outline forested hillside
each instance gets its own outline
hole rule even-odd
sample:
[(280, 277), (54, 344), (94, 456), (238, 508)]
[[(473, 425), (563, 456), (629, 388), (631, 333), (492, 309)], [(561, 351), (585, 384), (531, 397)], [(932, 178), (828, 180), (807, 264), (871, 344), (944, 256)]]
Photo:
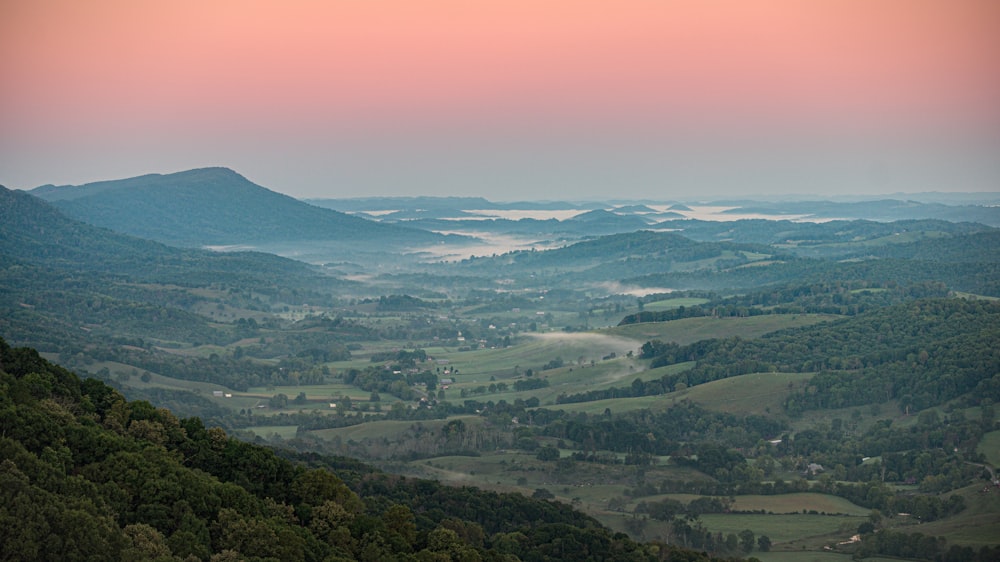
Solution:
[(174, 248), (154, 241), (121, 234), (71, 219), (44, 201), (22, 192), (8, 190), (0, 185), (0, 255), (23, 262), (37, 264), (48, 269), (95, 272), (122, 276), (132, 281), (183, 283), (187, 279), (187, 284), (257, 282), (281, 283), (300, 288), (305, 280), (314, 283), (321, 276), (313, 269), (301, 262), (257, 252), (218, 253), (200, 250)]
[(613, 534), (563, 504), (392, 477), (348, 461), (312, 456), (284, 458), (269, 449), (231, 439), (219, 428), (206, 428), (199, 419), (180, 419), (145, 402), (127, 402), (120, 394), (94, 379), (82, 381), (70, 372), (45, 362), (30, 348), (12, 348), (0, 339), (0, 526), (0, 551), (4, 560), (417, 560), (662, 560), (666, 559), (709, 560), (706, 555), (664, 545), (635, 543), (622, 534)]

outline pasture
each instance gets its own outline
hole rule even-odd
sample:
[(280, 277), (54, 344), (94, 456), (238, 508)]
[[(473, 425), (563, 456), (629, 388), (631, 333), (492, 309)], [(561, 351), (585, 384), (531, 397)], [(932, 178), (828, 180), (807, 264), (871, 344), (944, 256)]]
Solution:
[[(763, 562), (853, 562), (853, 557), (849, 554), (845, 554), (833, 552), (803, 551), (772, 551), (768, 552), (763, 552), (755, 551), (751, 554)], [(898, 559), (893, 559), (877, 557), (871, 557), (863, 559), (867, 562), (898, 562)]]
[(838, 318), (834, 315), (820, 314), (805, 314), (783, 315), (774, 315), (717, 318), (709, 317), (686, 318), (667, 322), (653, 322), (627, 325), (599, 330), (599, 333), (635, 340), (641, 344), (651, 340), (658, 340), (686, 345), (707, 339), (732, 337), (736, 336), (747, 339), (755, 338), (768, 333), (783, 329), (806, 326)]
[(268, 439), (275, 435), (284, 440), (293, 439), (297, 433), (297, 426), (279, 425), (260, 425), (246, 428), (247, 430), (252, 432), (256, 435), (263, 438)]
[(985, 434), (977, 447), (977, 451), (985, 456), (987, 462), (995, 468), (1000, 468), (1000, 430), (996, 430)]
[[(966, 499), (966, 509), (951, 518), (919, 524), (919, 532), (928, 535), (947, 536), (950, 543), (954, 543), (972, 546), (976, 548), (983, 546), (996, 546), (1000, 540), (1000, 489), (987, 485), (985, 480), (954, 492), (949, 492), (947, 496), (957, 493)], [(899, 531), (914, 532), (914, 529), (902, 528)]]
[(714, 381), (675, 392), (669, 395), (678, 399), (688, 399), (711, 410), (731, 413), (764, 415), (781, 411), (785, 399), (793, 390), (797, 390), (812, 377), (812, 373), (753, 373)]
[(483, 418), (476, 416), (458, 416), (443, 420), (436, 420), (416, 421), (384, 420), (380, 419), (353, 426), (311, 431), (313, 435), (323, 439), (330, 439), (339, 438), (345, 441), (353, 440), (358, 441), (366, 439), (390, 439), (415, 426), (419, 426), (430, 431), (436, 431), (450, 421), (455, 420), (461, 420), (470, 428), (479, 426), (484, 423)]
[(785, 514), (800, 513), (804, 510), (817, 512), (823, 514), (833, 515), (868, 516), (871, 510), (854, 504), (849, 501), (839, 497), (820, 493), (804, 492), (798, 493), (775, 495), (752, 495), (736, 496), (733, 506), (734, 511), (762, 511), (774, 514)]
[(708, 299), (691, 297), (680, 297), (676, 298), (671, 298), (645, 303), (643, 310), (650, 311), (655, 311), (670, 310), (678, 308), (682, 306), (687, 307), (704, 304), (710, 301)]
[(856, 533), (859, 525), (868, 520), (867, 516), (801, 514), (706, 514), (701, 516), (701, 520), (708, 529), (725, 534), (736, 534), (745, 529), (752, 530), (757, 536), (767, 535), (775, 546), (795, 541), (822, 539), (835, 542), (847, 540)]

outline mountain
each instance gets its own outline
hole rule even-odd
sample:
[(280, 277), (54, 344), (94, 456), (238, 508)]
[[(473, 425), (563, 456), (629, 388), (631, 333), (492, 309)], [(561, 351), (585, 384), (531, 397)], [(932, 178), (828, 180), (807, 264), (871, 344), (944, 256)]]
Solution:
[(637, 214), (656, 213), (657, 211), (643, 204), (630, 204), (621, 206), (614, 208), (615, 212), (625, 214)]
[(688, 219), (658, 223), (657, 228), (668, 228), (681, 232), (685, 237), (701, 241), (737, 241), (750, 244), (774, 244), (799, 254), (815, 254), (822, 250), (828, 255), (849, 253), (860, 247), (907, 242), (929, 238), (958, 236), (996, 230), (983, 224), (964, 222), (959, 223), (932, 219), (885, 222), (866, 220), (835, 220), (824, 222), (796, 222), (787, 220), (745, 219), (728, 222)]
[(578, 224), (583, 226), (591, 234), (609, 234), (641, 230), (649, 227), (649, 223), (638, 215), (627, 215), (601, 209), (586, 212), (565, 220), (563, 226)]
[(440, 197), (419, 196), (415, 197), (382, 197), (360, 198), (334, 199), (321, 198), (317, 199), (306, 199), (305, 202), (321, 207), (347, 212), (388, 211), (458, 211), (466, 209), (492, 209), (496, 208), (495, 204), (481, 197)]
[(574, 203), (562, 201), (531, 201), (499, 202), (491, 201), (481, 197), (446, 197), (419, 196), (415, 197), (383, 197), (332, 199), (308, 199), (304, 201), (317, 206), (347, 212), (392, 211), (413, 211), (428, 210), (444, 212), (449, 211), (476, 210), (499, 210), (530, 211), (580, 209), (595, 209), (604, 207), (604, 203)]
[(228, 245), (304, 240), (319, 240), (348, 243), (371, 242), (398, 248), (440, 242), (444, 237), (431, 233), (394, 225), (385, 225), (314, 206), (257, 185), (231, 170), (224, 168), (204, 168), (164, 175), (152, 174), (126, 179), (92, 183), (79, 186), (44, 186), (31, 190), (31, 194), (46, 200), (73, 218), (120, 232), (179, 246)]
[(110, 231), (68, 218), (51, 205), (27, 193), (0, 188), (0, 335), (46, 351), (113, 349), (126, 337), (165, 342), (192, 341), (207, 342), (228, 341), (233, 337), (229, 325), (212, 321), (253, 314), (279, 303), (327, 302), (330, 292), (354, 285), (298, 261), (258, 252), (219, 252), (175, 247)]
[(24, 192), (10, 190), (0, 186), (0, 255), (62, 271), (86, 271), (104, 274), (124, 275), (137, 279), (191, 283), (200, 278), (210, 278), (217, 282), (246, 275), (261, 279), (281, 280), (296, 286), (304, 278), (331, 280), (301, 262), (256, 252), (219, 253), (202, 250), (176, 248), (152, 241), (122, 234), (71, 219), (50, 204)]

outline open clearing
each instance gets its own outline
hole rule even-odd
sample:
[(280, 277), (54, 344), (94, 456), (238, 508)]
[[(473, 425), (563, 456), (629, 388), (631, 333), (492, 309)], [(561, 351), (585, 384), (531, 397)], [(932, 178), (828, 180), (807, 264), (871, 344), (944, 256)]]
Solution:
[(675, 309), (683, 306), (688, 307), (703, 304), (710, 301), (708, 299), (692, 297), (680, 297), (676, 298), (670, 298), (644, 304), (643, 310), (650, 311), (658, 311)]
[(672, 393), (678, 399), (688, 399), (711, 410), (731, 413), (748, 414), (763, 414), (781, 411), (785, 399), (789, 393), (798, 388), (812, 377), (812, 373), (753, 373), (710, 382), (692, 387), (685, 390)]
[[(976, 547), (997, 545), (1000, 534), (1000, 489), (987, 485), (985, 480), (954, 492), (949, 492), (946, 496), (957, 493), (966, 499), (966, 509), (955, 516), (942, 520), (919, 524), (919, 531), (926, 535), (947, 536), (950, 543), (968, 545)], [(913, 532), (907, 528), (902, 528), (908, 532)]]
[(829, 537), (834, 540), (847, 540), (853, 535), (860, 524), (868, 520), (867, 516), (841, 516), (806, 514), (766, 515), (726, 514), (708, 514), (700, 516), (706, 527), (714, 532), (731, 533), (737, 534), (744, 529), (752, 530), (757, 536), (766, 535), (776, 544), (816, 537)]
[(628, 325), (605, 329), (600, 332), (607, 334), (636, 340), (642, 343), (655, 339), (685, 345), (706, 339), (731, 337), (736, 336), (747, 339), (753, 338), (782, 329), (806, 326), (838, 318), (838, 316), (823, 314), (803, 314), (785, 315), (776, 314), (761, 316), (716, 318), (708, 317), (687, 318), (665, 322), (654, 322)]
[(843, 498), (826, 494), (804, 492), (778, 495), (751, 495), (737, 496), (732, 508), (737, 511), (762, 511), (778, 514), (798, 513), (804, 510), (828, 514), (841, 514), (855, 516), (868, 516), (871, 510), (854, 504)]
[(477, 427), (483, 423), (483, 418), (476, 416), (456, 416), (444, 420), (406, 421), (392, 420), (378, 420), (347, 427), (317, 430), (310, 432), (319, 438), (328, 439), (338, 437), (346, 441), (350, 440), (375, 439), (388, 438), (396, 436), (412, 427), (419, 426), (431, 431), (436, 431), (450, 421), (458, 419), (463, 421), (467, 427)]
[(991, 464), (995, 468), (1000, 467), (1000, 430), (996, 430), (988, 433), (984, 435), (977, 448), (977, 452), (982, 453), (986, 458), (987, 462)]

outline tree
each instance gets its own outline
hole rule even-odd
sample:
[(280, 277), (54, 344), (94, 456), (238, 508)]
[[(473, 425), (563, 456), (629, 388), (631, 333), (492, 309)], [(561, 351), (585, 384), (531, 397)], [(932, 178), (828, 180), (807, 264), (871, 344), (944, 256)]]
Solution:
[(161, 557), (169, 557), (171, 552), (161, 533), (149, 525), (142, 523), (126, 525), (123, 530), (128, 540), (128, 546), (122, 551), (125, 558), (134, 560), (149, 559), (157, 559)]
[(757, 539), (758, 549), (762, 552), (769, 552), (771, 545), (771, 539), (766, 535), (762, 535)]
[(536, 459), (543, 461), (551, 461), (558, 460), (560, 456), (560, 451), (556, 448), (551, 446), (547, 446), (540, 449), (536, 455)]
[(399, 504), (394, 504), (383, 514), (383, 518), (389, 530), (398, 534), (408, 543), (412, 543), (416, 537), (415, 517), (409, 507)]
[(538, 488), (532, 493), (532, 498), (537, 499), (554, 499), (555, 497), (553, 493), (548, 490), (544, 488)]
[(742, 552), (748, 553), (752, 551), (754, 546), (755, 541), (755, 537), (754, 533), (750, 530), (744, 530), (739, 533), (739, 538), (740, 548), (744, 551)]
[(357, 494), (350, 490), (342, 480), (330, 471), (321, 469), (313, 469), (304, 472), (295, 477), (291, 485), (292, 491), (302, 504), (310, 506), (320, 505), (327, 501), (333, 501), (342, 505), (348, 512), (357, 513), (362, 510), (363, 505)]

